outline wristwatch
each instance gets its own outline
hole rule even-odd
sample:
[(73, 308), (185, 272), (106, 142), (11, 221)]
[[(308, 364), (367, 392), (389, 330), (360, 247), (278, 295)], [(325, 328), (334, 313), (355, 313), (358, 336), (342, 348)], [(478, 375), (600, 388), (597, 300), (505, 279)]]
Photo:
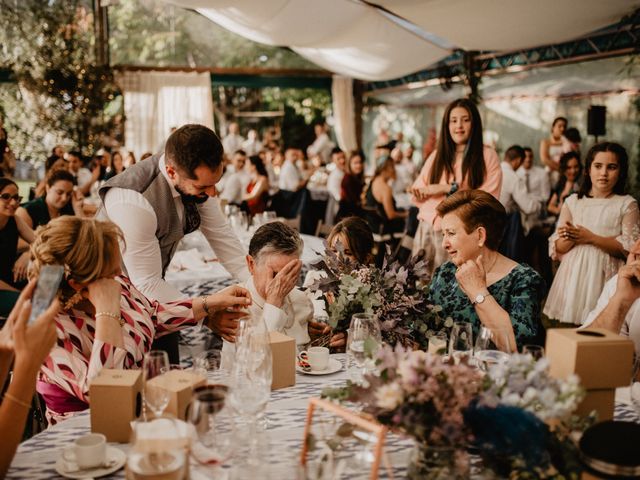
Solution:
[(491, 295), (489, 292), (485, 292), (487, 293), (481, 293), (477, 295), (476, 296), (472, 301), (472, 305), (474, 306), (480, 304), (484, 302), (486, 298), (487, 297)]

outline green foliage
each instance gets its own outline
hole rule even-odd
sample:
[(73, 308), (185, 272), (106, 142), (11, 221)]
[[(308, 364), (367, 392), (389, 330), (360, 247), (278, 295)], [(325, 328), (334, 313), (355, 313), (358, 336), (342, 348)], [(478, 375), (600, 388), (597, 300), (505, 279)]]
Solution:
[(11, 0), (0, 0), (0, 7), (3, 13), (0, 17), (0, 63), (3, 67), (12, 69), (19, 83), (19, 90), (2, 94), (3, 105), (14, 148), (22, 155), (41, 151), (47, 133), (55, 138), (68, 138), (91, 153), (99, 142), (101, 133), (110, 128), (112, 119), (103, 115), (105, 105), (114, 99), (117, 92), (109, 66), (95, 65), (94, 53), (93, 17), (80, 0), (50, 1), (44, 7), (40, 1), (31, 0), (19, 3)]

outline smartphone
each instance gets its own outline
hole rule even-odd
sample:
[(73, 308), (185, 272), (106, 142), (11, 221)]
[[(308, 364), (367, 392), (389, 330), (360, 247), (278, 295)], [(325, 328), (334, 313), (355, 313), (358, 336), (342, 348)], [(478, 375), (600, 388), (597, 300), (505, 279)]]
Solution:
[(59, 287), (64, 271), (63, 265), (46, 265), (41, 268), (35, 292), (32, 298), (32, 307), (28, 323), (29, 324), (33, 323), (52, 303), (58, 291)]

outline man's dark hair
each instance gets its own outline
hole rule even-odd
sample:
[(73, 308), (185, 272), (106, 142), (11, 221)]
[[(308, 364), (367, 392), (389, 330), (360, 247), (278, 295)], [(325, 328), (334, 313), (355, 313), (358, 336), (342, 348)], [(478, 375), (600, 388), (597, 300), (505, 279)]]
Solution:
[(505, 159), (510, 162), (514, 161), (515, 159), (519, 158), (523, 160), (525, 157), (525, 151), (521, 146), (517, 145), (513, 145), (506, 150), (505, 155)]
[(533, 155), (533, 151), (531, 147), (525, 146), (524, 145), (523, 149), (525, 153), (528, 152), (532, 153)]
[(564, 135), (566, 139), (573, 143), (581, 143), (582, 139), (581, 135), (578, 129), (574, 127), (572, 127), (565, 130)]
[(234, 155), (240, 155), (245, 157), (247, 156), (246, 152), (242, 149), (239, 149), (234, 152)]
[(222, 162), (223, 154), (223, 147), (218, 137), (212, 130), (205, 126), (196, 124), (188, 124), (179, 128), (171, 134), (167, 140), (165, 148), (165, 153), (166, 161), (177, 169), (181, 174), (186, 176), (191, 179), (195, 179), (196, 176), (194, 172), (197, 167), (204, 165), (213, 170), (217, 169)]
[(79, 158), (82, 162), (83, 160), (82, 154), (79, 151), (73, 150), (71, 151), (69, 151), (67, 155), (69, 156), (73, 156)]
[(343, 153), (343, 150), (339, 147), (335, 146), (331, 151), (331, 155), (340, 154), (338, 153)]

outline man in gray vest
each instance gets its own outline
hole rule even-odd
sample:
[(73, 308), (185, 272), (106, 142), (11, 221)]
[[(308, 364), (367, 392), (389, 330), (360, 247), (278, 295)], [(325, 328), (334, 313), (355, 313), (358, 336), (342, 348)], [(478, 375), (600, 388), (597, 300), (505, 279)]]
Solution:
[[(176, 300), (184, 296), (164, 280), (164, 275), (179, 242), (186, 234), (199, 229), (204, 235), (225, 268), (240, 282), (250, 278), (245, 261), (246, 252), (228, 224), (220, 208), (215, 185), (221, 178), (223, 171), (223, 147), (217, 135), (210, 129), (202, 125), (188, 124), (174, 131), (167, 140), (164, 153), (160, 153), (127, 169), (104, 184), (99, 191), (103, 204), (102, 216), (117, 224), (123, 232), (126, 245), (122, 253), (125, 268), (134, 285), (147, 297), (161, 301)], [(216, 332), (227, 339), (235, 334), (236, 320), (223, 319)], [(163, 345), (175, 361), (177, 354), (177, 338), (167, 340), (170, 345)]]

